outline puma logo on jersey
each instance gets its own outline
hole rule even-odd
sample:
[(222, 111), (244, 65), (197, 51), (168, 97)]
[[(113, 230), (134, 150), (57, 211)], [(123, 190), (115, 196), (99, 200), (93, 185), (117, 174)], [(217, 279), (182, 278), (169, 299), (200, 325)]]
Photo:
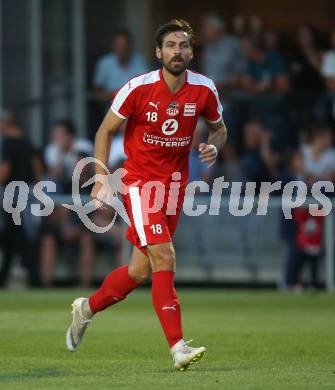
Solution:
[(176, 311), (177, 310), (176, 307), (177, 305), (176, 304), (172, 306), (164, 306), (163, 305), (162, 310), (172, 310)]
[(157, 102), (155, 105), (153, 102), (149, 102), (149, 105), (155, 107), (156, 110), (158, 110), (158, 106), (160, 102)]

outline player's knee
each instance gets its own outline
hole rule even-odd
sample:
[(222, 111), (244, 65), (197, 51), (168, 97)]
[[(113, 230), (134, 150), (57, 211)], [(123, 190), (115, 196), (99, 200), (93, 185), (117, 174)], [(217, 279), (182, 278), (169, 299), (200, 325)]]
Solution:
[(139, 284), (142, 284), (148, 281), (151, 273), (149, 268), (137, 269), (137, 268), (130, 265), (128, 268), (128, 273), (129, 277)]
[(155, 271), (164, 270), (174, 270), (175, 264), (175, 253), (173, 248), (162, 248), (162, 249), (156, 252), (152, 258), (154, 269)]

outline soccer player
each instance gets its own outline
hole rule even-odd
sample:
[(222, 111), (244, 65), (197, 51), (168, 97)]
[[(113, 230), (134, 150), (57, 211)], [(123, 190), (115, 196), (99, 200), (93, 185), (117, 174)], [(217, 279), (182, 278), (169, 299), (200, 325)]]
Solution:
[[(88, 298), (77, 298), (73, 303), (73, 322), (68, 330), (66, 340), (67, 347), (71, 352), (76, 350), (93, 315), (122, 300), (131, 292), (151, 276), (152, 280), (152, 302), (170, 348), (175, 368), (182, 371), (204, 356), (205, 347), (194, 348), (184, 341), (179, 300), (174, 285), (174, 278), (176, 262), (172, 238), (177, 225), (188, 177), (188, 159), (194, 131), (199, 116), (203, 116), (210, 127), (210, 133), (207, 144), (203, 143), (199, 145), (199, 158), (210, 166), (214, 164), (219, 151), (226, 142), (227, 134), (222, 117), (222, 109), (214, 83), (209, 78), (186, 69), (192, 57), (193, 31), (189, 24), (182, 20), (173, 20), (159, 28), (156, 34), (156, 55), (162, 64), (162, 69), (133, 78), (118, 91), (108, 112), (96, 134), (95, 147), (95, 157), (106, 165), (113, 134), (127, 118), (124, 144), (127, 157), (124, 167), (128, 172), (123, 179), (124, 184), (129, 187), (129, 193), (124, 196), (124, 204), (131, 222), (127, 232), (127, 238), (133, 245), (132, 257), (128, 266), (121, 267), (108, 274), (99, 289)], [(148, 207), (148, 199), (152, 202), (153, 194), (145, 184), (152, 181), (162, 182), (166, 189), (163, 199), (163, 206), (160, 210), (145, 214)], [(100, 200), (106, 184), (96, 181), (91, 194), (92, 198)], [(171, 184), (175, 179), (180, 180), (180, 190), (174, 192), (174, 206), (169, 205), (167, 194), (171, 192)], [(97, 164), (95, 173), (105, 175), (104, 168)], [(172, 216), (171, 208), (177, 211)]]

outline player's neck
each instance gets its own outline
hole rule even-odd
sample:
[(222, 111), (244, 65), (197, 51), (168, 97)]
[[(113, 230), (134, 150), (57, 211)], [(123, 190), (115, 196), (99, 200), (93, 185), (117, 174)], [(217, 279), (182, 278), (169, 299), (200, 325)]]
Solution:
[(172, 93), (177, 93), (182, 87), (185, 82), (186, 78), (186, 70), (178, 76), (176, 76), (170, 73), (163, 67), (163, 71), (162, 72), (164, 80), (169, 89)]

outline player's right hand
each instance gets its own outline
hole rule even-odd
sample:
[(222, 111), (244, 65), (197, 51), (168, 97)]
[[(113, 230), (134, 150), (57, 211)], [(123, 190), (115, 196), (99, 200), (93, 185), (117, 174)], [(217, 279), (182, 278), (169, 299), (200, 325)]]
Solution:
[[(109, 187), (107, 182), (105, 183), (100, 181), (96, 181), (92, 189), (91, 193), (91, 197), (95, 202), (96, 207), (100, 207), (105, 208), (102, 204), (107, 203), (108, 192)], [(108, 180), (108, 178), (106, 175), (106, 180)]]
[(206, 163), (208, 168), (212, 166), (215, 162), (218, 154), (215, 145), (208, 144), (204, 143), (200, 143), (199, 145), (199, 149), (200, 157), (201, 162)]

